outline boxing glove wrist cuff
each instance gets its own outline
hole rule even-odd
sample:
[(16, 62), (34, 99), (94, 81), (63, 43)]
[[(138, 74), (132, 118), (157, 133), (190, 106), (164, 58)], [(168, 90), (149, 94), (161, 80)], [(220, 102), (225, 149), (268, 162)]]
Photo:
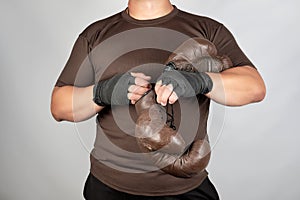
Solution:
[(101, 106), (114, 105), (128, 105), (129, 103), (128, 94), (128, 90), (129, 86), (134, 84), (135, 78), (129, 73), (125, 73), (123, 74), (118, 74), (107, 80), (102, 80), (96, 84), (95, 85), (93, 90), (94, 94), (93, 95), (93, 99), (96, 104)]
[[(186, 97), (193, 96), (193, 93), (195, 94), (206, 94), (210, 92), (212, 90), (213, 86), (213, 82), (209, 75), (207, 73), (203, 72), (191, 72), (187, 71), (177, 70), (176, 64), (173, 62), (169, 62), (166, 66), (164, 70), (164, 72), (161, 78), (164, 85), (165, 84), (172, 84), (174, 88), (175, 93), (179, 96), (184, 96)], [(186, 84), (188, 83), (191, 86), (191, 88)], [(190, 89), (192, 89), (194, 92), (191, 91)]]
[(203, 86), (199, 92), (201, 94), (206, 94), (210, 92), (211, 92), (211, 91), (213, 87), (213, 82), (209, 75), (208, 74), (204, 72), (199, 72), (201, 73), (197, 73), (200, 79), (201, 78), (203, 81), (203, 85), (201, 86)]
[(101, 87), (102, 85), (100, 83), (99, 81), (99, 83), (94, 85), (93, 90), (93, 100), (97, 105), (101, 106), (105, 106), (110, 105), (105, 103), (104, 103), (101, 98)]

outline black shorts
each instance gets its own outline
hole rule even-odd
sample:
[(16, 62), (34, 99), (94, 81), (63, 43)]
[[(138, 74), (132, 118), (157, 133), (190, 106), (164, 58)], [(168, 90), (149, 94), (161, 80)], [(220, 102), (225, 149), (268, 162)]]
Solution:
[(168, 196), (158, 196), (154, 197), (135, 195), (129, 194), (115, 190), (115, 189), (111, 188), (104, 184), (91, 174), (89, 174), (85, 184), (83, 194), (86, 200), (219, 200), (218, 194), (214, 186), (211, 182), (208, 177), (206, 178), (200, 186), (186, 193), (180, 195)]

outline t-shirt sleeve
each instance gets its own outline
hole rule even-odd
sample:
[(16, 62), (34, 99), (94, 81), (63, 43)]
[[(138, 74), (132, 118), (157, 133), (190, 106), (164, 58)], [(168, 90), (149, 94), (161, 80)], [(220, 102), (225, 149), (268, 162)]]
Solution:
[(77, 39), (73, 47), (72, 51), (68, 60), (57, 81), (55, 85), (59, 87), (68, 85), (80, 87), (85, 87), (94, 84), (94, 72), (93, 67), (90, 61), (89, 55), (90, 49), (89, 44), (86, 38), (85, 37), (80, 35)]
[(221, 55), (225, 55), (227, 56), (232, 60), (233, 66), (233, 67), (240, 66), (244, 66), (246, 65), (251, 66), (255, 68), (253, 64), (244, 53), (239, 46), (236, 41), (232, 34), (224, 25), (220, 24), (214, 32), (212, 36), (211, 41), (215, 44), (218, 51), (218, 55), (223, 56)]

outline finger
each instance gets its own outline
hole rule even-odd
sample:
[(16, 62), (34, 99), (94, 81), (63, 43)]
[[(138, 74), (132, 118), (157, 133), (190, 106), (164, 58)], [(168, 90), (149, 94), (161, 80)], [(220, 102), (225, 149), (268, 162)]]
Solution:
[(164, 106), (166, 106), (173, 91), (173, 86), (169, 84), (170, 85), (164, 86), (166, 85), (161, 86), (158, 90), (157, 97), (157, 102)]
[(156, 82), (155, 87), (154, 89), (156, 93), (157, 93), (159, 89), (162, 85), (162, 80), (158, 80), (160, 81)]
[(162, 103), (162, 97), (165, 90), (166, 85), (165, 87), (165, 85), (156, 84), (155, 89), (156, 94), (157, 98), (157, 102), (160, 103)]
[(150, 89), (148, 88), (147, 88), (135, 85), (131, 85), (128, 89), (129, 94), (130, 93), (134, 93), (142, 95)]
[(177, 94), (173, 91), (169, 98), (169, 102), (170, 104), (174, 104), (178, 99), (178, 98)]
[(128, 93), (127, 95), (128, 99), (132, 102), (135, 102), (139, 100), (142, 96), (143, 95), (132, 93)]
[(131, 75), (136, 78), (141, 78), (149, 81), (150, 79), (151, 81), (151, 76), (148, 76), (143, 73), (139, 73), (131, 72)]
[(142, 87), (150, 88), (151, 86), (150, 82), (148, 80), (138, 77), (136, 77), (135, 80), (135, 84)]

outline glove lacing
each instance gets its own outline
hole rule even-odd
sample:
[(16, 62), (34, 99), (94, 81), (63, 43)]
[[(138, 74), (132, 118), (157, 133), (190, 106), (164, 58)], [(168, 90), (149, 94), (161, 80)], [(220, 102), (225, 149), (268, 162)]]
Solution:
[[(174, 113), (173, 104), (172, 104), (168, 104), (166, 107), (166, 111), (167, 119), (166, 124), (168, 124), (170, 128), (173, 128), (171, 129), (176, 130), (176, 126), (174, 124)], [(171, 115), (169, 112), (169, 105), (170, 105), (171, 109)]]

